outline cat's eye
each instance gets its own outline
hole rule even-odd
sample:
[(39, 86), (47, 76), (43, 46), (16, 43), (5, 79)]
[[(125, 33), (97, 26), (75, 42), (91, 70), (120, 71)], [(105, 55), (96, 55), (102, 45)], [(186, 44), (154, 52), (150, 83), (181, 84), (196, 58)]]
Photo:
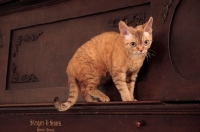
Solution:
[(146, 45), (148, 45), (149, 41), (150, 40), (145, 40), (144, 43)]
[(134, 46), (135, 48), (136, 44), (135, 42), (131, 42), (130, 44), (133, 48)]

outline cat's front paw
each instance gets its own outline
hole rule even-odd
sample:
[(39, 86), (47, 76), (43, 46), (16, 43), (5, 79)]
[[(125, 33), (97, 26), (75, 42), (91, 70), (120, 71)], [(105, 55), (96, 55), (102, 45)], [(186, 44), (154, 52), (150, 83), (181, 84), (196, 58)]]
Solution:
[(110, 100), (111, 99), (107, 96), (106, 96), (99, 99), (103, 102), (109, 102)]
[(122, 96), (122, 101), (133, 101), (133, 97), (132, 99), (131, 96)]

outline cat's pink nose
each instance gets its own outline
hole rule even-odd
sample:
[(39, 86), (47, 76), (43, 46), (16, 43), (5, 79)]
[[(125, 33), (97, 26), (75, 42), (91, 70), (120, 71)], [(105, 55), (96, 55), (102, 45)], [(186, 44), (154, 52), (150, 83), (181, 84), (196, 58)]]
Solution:
[(143, 52), (144, 48), (143, 47), (139, 47), (137, 48), (139, 52)]
[(138, 51), (141, 52), (144, 50), (142, 49), (140, 50)]

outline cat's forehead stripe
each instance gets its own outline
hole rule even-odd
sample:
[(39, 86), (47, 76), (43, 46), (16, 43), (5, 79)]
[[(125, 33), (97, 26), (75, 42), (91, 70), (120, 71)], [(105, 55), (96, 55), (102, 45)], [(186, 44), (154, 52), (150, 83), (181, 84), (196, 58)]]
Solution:
[(136, 31), (134, 34), (135, 37), (139, 43), (142, 43), (143, 31)]
[(137, 31), (136, 30), (135, 35), (137, 38), (141, 38), (143, 36), (143, 32), (141, 31)]

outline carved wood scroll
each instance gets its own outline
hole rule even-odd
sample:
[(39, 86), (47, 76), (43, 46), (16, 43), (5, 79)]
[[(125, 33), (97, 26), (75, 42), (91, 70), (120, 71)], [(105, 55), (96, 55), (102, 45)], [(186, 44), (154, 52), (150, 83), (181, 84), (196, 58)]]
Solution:
[(43, 33), (44, 32), (39, 32), (41, 33), (35, 34), (22, 36), (18, 36), (18, 37), (15, 41), (14, 45), (15, 47), (15, 51), (13, 55), (13, 57), (16, 57), (17, 53), (18, 55), (19, 48), (18, 50), (19, 47), (22, 43), (22, 41), (27, 42), (36, 41)]
[(141, 14), (137, 14), (125, 16), (112, 19), (107, 22), (114, 27), (118, 27), (119, 20), (120, 22), (121, 20), (125, 22), (127, 25), (133, 22), (134, 22), (135, 26), (143, 24), (145, 21), (145, 13), (139, 13)]
[[(33, 82), (37, 82), (40, 80), (35, 76), (37, 75), (32, 74), (28, 74), (20, 75), (17, 70), (17, 65), (14, 63), (13, 62), (12, 69), (12, 78), (11, 82), (14, 83), (20, 83)], [(43, 33), (44, 32), (40, 32), (36, 34), (27, 35), (23, 36), (18, 36), (14, 43), (14, 49), (13, 58), (16, 57), (16, 56), (19, 52), (19, 46), (23, 45), (22, 44), (22, 42), (30, 42), (38, 40), (39, 38)]]
[(15, 63), (13, 63), (12, 70), (13, 74), (12, 72), (12, 81), (10, 82), (15, 83), (20, 83), (33, 82), (37, 82), (40, 80), (33, 74), (27, 74), (20, 76), (20, 75), (17, 71), (17, 65), (16, 67)]
[(162, 14), (162, 23), (164, 23), (167, 19), (170, 6), (171, 7), (173, 0), (168, 0), (168, 3), (165, 4), (165, 6), (164, 10)]

